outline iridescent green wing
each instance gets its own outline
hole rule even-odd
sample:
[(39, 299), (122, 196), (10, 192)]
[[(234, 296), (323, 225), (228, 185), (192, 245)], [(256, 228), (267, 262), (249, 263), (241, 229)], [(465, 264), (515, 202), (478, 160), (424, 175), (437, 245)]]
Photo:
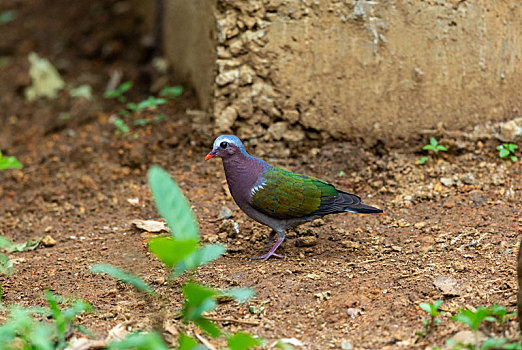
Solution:
[(313, 214), (315, 212), (331, 201), (338, 193), (334, 187), (326, 182), (313, 177), (294, 173), (275, 167), (269, 167), (263, 174), (252, 190), (252, 205), (257, 209), (271, 216), (283, 219), (298, 218)]

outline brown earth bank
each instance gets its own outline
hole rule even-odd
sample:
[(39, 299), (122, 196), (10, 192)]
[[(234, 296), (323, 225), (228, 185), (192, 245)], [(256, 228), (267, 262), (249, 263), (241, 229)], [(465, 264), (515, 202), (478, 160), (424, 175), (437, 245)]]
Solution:
[[(439, 345), (465, 327), (449, 320), (457, 309), (498, 303), (512, 312), (516, 307), (516, 257), (522, 219), (520, 215), (522, 176), (520, 163), (499, 160), (495, 140), (486, 136), (469, 140), (461, 133), (435, 135), (450, 151), (431, 157), (425, 165), (416, 165), (423, 143), (413, 144), (403, 149), (389, 149), (379, 144), (364, 148), (355, 143), (309, 141), (288, 145), (256, 139), (247, 143), (249, 151), (275, 165), (328, 180), (341, 189), (361, 195), (366, 203), (385, 209), (386, 215), (364, 216), (350, 214), (329, 216), (291, 231), (279, 251), (285, 258), (260, 262), (249, 258), (266, 252), (265, 240), (269, 231), (241, 213), (225, 190), (224, 175), (220, 161), (203, 161), (214, 139), (200, 136), (209, 127), (201, 122), (194, 97), (189, 92), (154, 111), (148, 110), (138, 116), (122, 117), (132, 129), (127, 135), (116, 134), (112, 116), (123, 104), (103, 98), (103, 90), (116, 69), (135, 84), (128, 95), (130, 101), (140, 101), (157, 92), (148, 90), (150, 86), (175, 83), (149, 63), (149, 51), (140, 44), (139, 24), (122, 1), (73, 2), (43, 0), (27, 2), (3, 1), (0, 10), (17, 9), (17, 19), (1, 25), (0, 54), (8, 60), (0, 69), (0, 150), (7, 155), (16, 155), (25, 167), (0, 173), (0, 235), (18, 243), (50, 234), (57, 244), (31, 251), (8, 254), (16, 269), (14, 274), (0, 277), (4, 305), (45, 305), (45, 289), (67, 297), (80, 298), (92, 303), (96, 311), (80, 316), (78, 322), (102, 338), (120, 322), (130, 329), (149, 329), (157, 320), (157, 306), (126, 285), (88, 270), (96, 263), (111, 263), (139, 275), (170, 299), (163, 322), (167, 340), (174, 339), (182, 300), (177, 288), (182, 281), (166, 284), (166, 268), (147, 252), (146, 242), (150, 236), (130, 224), (135, 219), (158, 219), (146, 182), (146, 171), (153, 163), (168, 169), (194, 207), (204, 242), (221, 242), (229, 248), (225, 256), (196, 272), (198, 282), (222, 288), (241, 286), (254, 288), (257, 296), (246, 304), (223, 303), (210, 315), (228, 331), (243, 330), (267, 339), (267, 345), (280, 338), (297, 338), (305, 349), (349, 348), (362, 349), (424, 348)], [(32, 50), (49, 59), (59, 70), (67, 86), (54, 100), (26, 101), (23, 91), (30, 83), (27, 56)], [(426, 315), (417, 304), (432, 301), (444, 299), (442, 321), (426, 338), (416, 336)], [(503, 328), (490, 326), (482, 329), (487, 335), (517, 338), (519, 326), (513, 317)], [(89, 83), (93, 91), (93, 100), (69, 97), (68, 89)], [(452, 296), (433, 284), (438, 277), (453, 277), (459, 282)], [(240, 226), (238, 234), (218, 216), (224, 205), (232, 210), (232, 219)], [(249, 306), (265, 307), (260, 314), (249, 313)], [(143, 126), (133, 125), (133, 118), (151, 121)], [(295, 246), (306, 236), (310, 246)], [(157, 113), (165, 114), (166, 120), (153, 120)]]

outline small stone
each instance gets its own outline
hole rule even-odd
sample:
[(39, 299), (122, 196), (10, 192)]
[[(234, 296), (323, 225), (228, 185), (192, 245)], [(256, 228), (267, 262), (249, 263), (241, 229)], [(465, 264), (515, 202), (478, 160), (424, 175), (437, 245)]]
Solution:
[(440, 179), (440, 181), (444, 186), (449, 187), (454, 186), (456, 184), (454, 180), (450, 178), (444, 177)]
[(477, 339), (479, 343), (479, 344), (487, 337), (481, 331), (477, 331), (477, 338), (476, 337), (475, 339), (475, 334), (473, 331), (469, 330), (464, 330), (466, 331), (461, 331), (457, 333), (451, 338), (449, 339), (455, 344), (474, 344), (476, 340)]
[(474, 178), (473, 174), (469, 173), (467, 173), (462, 176), (462, 182), (469, 185), (473, 184), (475, 179)]
[(229, 130), (236, 120), (238, 115), (236, 109), (230, 106), (228, 107), (227, 107), (216, 116), (216, 124), (219, 129), (223, 131)]
[(298, 129), (294, 129), (296, 130), (289, 130), (283, 134), (283, 139), (288, 142), (297, 142), (301, 141), (305, 139), (305, 134), (302, 130)]
[(282, 118), (293, 124), (294, 123), (296, 123), (299, 119), (299, 113), (298, 111), (294, 109), (290, 110), (284, 109), (286, 110), (283, 110)]
[(417, 229), (422, 229), (428, 224), (425, 222), (419, 222), (415, 224), (414, 223), (414, 227)]
[(268, 133), (274, 140), (278, 141), (282, 139), (287, 130), (288, 126), (287, 122), (277, 122), (273, 124), (268, 128)]
[(349, 240), (345, 240), (347, 241), (342, 241), (341, 244), (344, 247), (349, 249), (356, 250), (360, 248), (360, 244), (357, 242)]
[(462, 272), (466, 270), (466, 266), (460, 262), (459, 261), (455, 261), (452, 265), (456, 272)]
[(46, 247), (51, 247), (56, 245), (56, 240), (49, 235), (47, 235), (41, 240), (42, 244)]
[(433, 282), (435, 286), (441, 290), (444, 295), (449, 296), (457, 296), (461, 295), (464, 289), (462, 283), (452, 277), (446, 276), (439, 276)]
[(154, 282), (159, 285), (163, 285), (164, 284), (166, 280), (165, 281), (165, 277), (159, 277), (155, 279)]
[(317, 219), (313, 221), (312, 221), (311, 225), (314, 227), (319, 227), (325, 225), (325, 223), (324, 219)]
[(227, 219), (233, 216), (234, 212), (229, 208), (227, 206), (223, 206), (220, 211), (219, 216), (218, 214), (218, 219)]
[(244, 65), (240, 67), (239, 72), (239, 84), (241, 85), (245, 85), (252, 84), (255, 73), (253, 69), (247, 65)]
[(315, 246), (317, 243), (316, 237), (314, 236), (306, 236), (302, 237), (299, 237), (296, 239), (295, 246), (300, 247), (308, 247)]
[(312, 228), (306, 225), (307, 226), (299, 226), (294, 228), (295, 232), (300, 236), (314, 236), (314, 232)]
[(450, 199), (446, 201), (445, 201), (443, 205), (444, 208), (448, 209), (452, 209), (456, 206), (456, 202), (454, 200)]
[(236, 238), (239, 232), (239, 227), (237, 223), (233, 220), (228, 219), (223, 221), (219, 229), (219, 233), (226, 233), (228, 238)]
[(224, 86), (229, 84), (235, 81), (239, 76), (239, 70), (233, 70), (221, 73), (217, 76), (215, 81), (218, 86)]
[(517, 118), (504, 123), (501, 127), (501, 135), (502, 141), (509, 142), (514, 142), (522, 140), (522, 118)]
[(166, 222), (161, 221), (151, 220), (144, 220), (136, 219), (130, 222), (138, 228), (147, 232), (156, 233), (165, 232), (169, 232), (169, 230), (165, 223)]

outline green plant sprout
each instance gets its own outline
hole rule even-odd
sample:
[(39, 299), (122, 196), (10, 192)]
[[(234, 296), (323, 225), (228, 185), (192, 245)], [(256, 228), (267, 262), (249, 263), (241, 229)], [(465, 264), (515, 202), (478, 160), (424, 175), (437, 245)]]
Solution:
[(420, 308), (428, 313), (430, 317), (429, 319), (423, 319), (422, 322), (424, 326), (424, 331), (418, 331), (417, 334), (418, 336), (425, 337), (434, 326), (442, 321), (436, 317), (440, 314), (438, 310), (444, 301), (438, 300), (433, 303), (420, 303), (419, 306)]
[(22, 169), (23, 165), (13, 156), (9, 156), (7, 157), (3, 156), (1, 150), (0, 152), (0, 170), (18, 169)]
[(127, 124), (120, 118), (115, 118), (113, 124), (115, 125), (116, 129), (116, 134), (127, 134), (130, 130)]
[(17, 15), (17, 14), (16, 10), (6, 10), (8, 11), (4, 11), (0, 12), (0, 25), (5, 24), (12, 21), (16, 19)]
[(124, 93), (131, 89), (133, 85), (132, 81), (128, 81), (123, 83), (120, 86), (113, 90), (106, 91), (104, 94), (105, 99), (106, 98), (115, 98), (120, 102), (125, 102), (128, 100), (127, 99), (124, 95)]
[[(430, 150), (435, 152), (436, 154), (440, 151), (445, 151), (449, 150), (444, 146), (437, 143), (439, 142), (433, 137), (431, 137), (430, 140), (430, 144), (425, 145), (422, 149), (425, 150)], [(423, 156), (418, 160), (418, 164), (425, 164), (429, 157), (430, 156)]]
[(166, 99), (160, 98), (156, 98), (152, 96), (149, 97), (149, 98), (138, 103), (139, 104), (133, 103), (128, 103), (127, 105), (127, 109), (131, 111), (139, 113), (146, 109), (155, 109), (160, 105), (164, 104), (168, 102)]
[[(209, 263), (224, 254), (226, 248), (220, 244), (214, 244), (200, 245), (200, 239), (199, 226), (187, 200), (179, 187), (166, 171), (154, 165), (148, 172), (148, 181), (156, 207), (170, 229), (171, 235), (151, 238), (148, 243), (148, 249), (152, 253), (169, 268), (171, 277), (169, 281), (188, 273), (188, 280), (182, 284), (181, 289), (184, 300), (181, 316), (184, 324), (192, 323), (212, 337), (218, 337), (223, 334), (221, 329), (212, 321), (203, 315), (217, 308), (217, 298), (223, 296), (230, 297), (240, 303), (244, 303), (254, 295), (253, 289), (245, 288), (233, 288), (225, 290), (220, 290), (198, 284), (192, 280), (193, 271)], [(110, 265), (97, 265), (92, 267), (91, 271), (95, 273), (103, 273), (118, 279), (133, 286), (139, 290), (154, 298), (155, 302), (167, 304), (167, 297), (162, 297), (154, 291), (153, 287), (149, 285), (139, 277)], [(156, 337), (154, 332), (131, 333), (120, 342), (111, 343), (108, 349), (122, 349), (126, 348), (149, 349), (153, 348), (150, 342), (156, 343), (154, 349), (166, 349), (166, 345), (161, 338)], [(249, 334), (240, 332), (235, 334), (225, 334), (228, 344), (228, 348), (232, 350), (245, 350), (262, 344), (261, 339), (253, 337)], [(184, 327), (180, 327), (178, 342), (180, 349), (191, 349), (199, 347), (197, 340), (187, 335)]]
[(159, 94), (160, 96), (168, 98), (173, 98), (180, 97), (183, 93), (184, 90), (182, 86), (167, 86), (163, 87)]
[(512, 143), (501, 143), (503, 144), (497, 146), (497, 150), (499, 150), (499, 156), (501, 159), (505, 159), (509, 158), (512, 162), (516, 162), (518, 159), (516, 155), (515, 154), (515, 150), (518, 149), (518, 146)]
[[(64, 349), (67, 344), (67, 336), (70, 329), (73, 328), (85, 333), (81, 326), (74, 324), (75, 317), (84, 312), (88, 312), (93, 309), (91, 305), (83, 301), (74, 301), (71, 307), (64, 309), (59, 308), (59, 304), (63, 303), (63, 299), (46, 290), (46, 298), (50, 308), (33, 307), (25, 308), (17, 306), (11, 306), (10, 311), (9, 318), (0, 325), (0, 343), (3, 349), (51, 350), (52, 349)], [(46, 316), (51, 321), (37, 321), (31, 315), (38, 314)]]

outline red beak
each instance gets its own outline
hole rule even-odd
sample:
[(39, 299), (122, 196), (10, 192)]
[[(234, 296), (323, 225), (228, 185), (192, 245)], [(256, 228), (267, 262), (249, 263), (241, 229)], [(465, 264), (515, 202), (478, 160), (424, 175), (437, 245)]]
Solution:
[(207, 156), (206, 155), (205, 160), (209, 160), (210, 159), (216, 155), (215, 151), (210, 151), (212, 152), (209, 152)]

